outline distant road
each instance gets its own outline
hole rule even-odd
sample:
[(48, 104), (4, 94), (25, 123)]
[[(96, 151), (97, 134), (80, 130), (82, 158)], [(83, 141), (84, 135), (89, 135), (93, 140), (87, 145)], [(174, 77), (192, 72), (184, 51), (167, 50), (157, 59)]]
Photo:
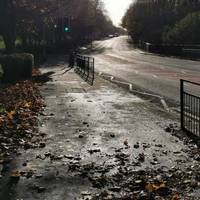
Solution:
[[(200, 82), (200, 61), (194, 61), (175, 58), (169, 57), (164, 57), (157, 55), (147, 53), (137, 49), (132, 48), (127, 41), (128, 41), (128, 36), (121, 36), (101, 41), (97, 41), (93, 43), (93, 48), (94, 52), (93, 55), (95, 58), (96, 67), (97, 71), (111, 74), (112, 75), (126, 80), (134, 84), (152, 92), (176, 101), (179, 102), (179, 85), (180, 79), (184, 79), (189, 80), (196, 82)], [(193, 90), (193, 87), (188, 89)], [(200, 87), (199, 92), (200, 94)]]

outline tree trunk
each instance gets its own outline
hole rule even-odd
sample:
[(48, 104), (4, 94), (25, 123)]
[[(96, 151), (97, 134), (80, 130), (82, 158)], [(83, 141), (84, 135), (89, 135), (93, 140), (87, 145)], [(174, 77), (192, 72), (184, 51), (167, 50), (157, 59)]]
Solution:
[(0, 31), (4, 41), (7, 53), (12, 53), (15, 49), (16, 31), (16, 15), (15, 4), (13, 0), (0, 0)]
[(3, 38), (5, 45), (6, 49), (6, 53), (13, 53), (15, 49), (15, 41), (16, 37), (15, 39), (15, 34), (11, 33), (6, 33), (8, 34), (3, 34)]

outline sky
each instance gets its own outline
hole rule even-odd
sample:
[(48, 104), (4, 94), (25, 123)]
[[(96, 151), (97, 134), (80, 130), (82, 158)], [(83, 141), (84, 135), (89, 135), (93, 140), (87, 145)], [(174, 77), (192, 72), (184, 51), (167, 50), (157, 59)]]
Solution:
[(104, 4), (105, 2), (105, 7), (108, 12), (108, 13), (112, 20), (115, 25), (120, 25), (121, 21), (121, 20), (130, 4), (134, 1), (132, 0), (103, 0)]

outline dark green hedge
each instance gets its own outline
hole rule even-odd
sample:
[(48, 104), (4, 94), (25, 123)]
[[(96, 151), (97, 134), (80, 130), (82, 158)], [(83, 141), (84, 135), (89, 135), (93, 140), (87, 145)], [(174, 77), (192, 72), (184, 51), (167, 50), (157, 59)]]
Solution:
[(34, 58), (32, 54), (23, 53), (21, 54), (1, 55), (0, 56), (0, 64), (1, 64), (3, 69), (3, 73), (2, 82), (12, 82), (25, 79), (28, 79), (32, 77), (32, 70), (34, 63)]

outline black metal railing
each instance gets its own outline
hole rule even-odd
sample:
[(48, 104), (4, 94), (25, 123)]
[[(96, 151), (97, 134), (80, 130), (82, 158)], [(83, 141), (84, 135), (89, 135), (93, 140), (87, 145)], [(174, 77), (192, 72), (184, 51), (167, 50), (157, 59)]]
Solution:
[(77, 54), (76, 57), (76, 69), (75, 71), (87, 82), (91, 85), (93, 85), (94, 79), (94, 58), (86, 56), (84, 56)]
[(197, 94), (192, 94), (191, 90), (189, 88), (189, 91), (186, 90), (186, 84), (198, 87), (200, 86), (200, 84), (198, 83), (190, 82), (192, 81), (181, 80), (180, 88), (181, 100), (181, 127), (182, 129), (191, 133), (199, 137), (200, 135), (200, 96)]

